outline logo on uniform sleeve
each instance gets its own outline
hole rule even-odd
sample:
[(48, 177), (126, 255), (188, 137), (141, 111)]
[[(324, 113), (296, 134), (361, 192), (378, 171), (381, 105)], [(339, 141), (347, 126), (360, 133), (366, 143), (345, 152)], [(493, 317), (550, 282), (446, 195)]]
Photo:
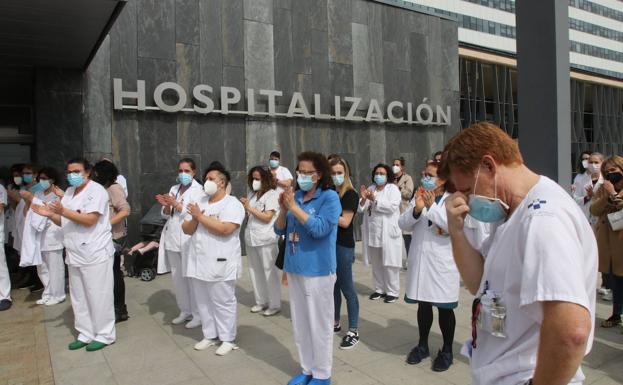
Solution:
[(528, 205), (528, 208), (535, 209), (533, 210), (538, 210), (542, 208), (542, 206), (546, 204), (547, 202), (548, 201), (537, 199), (536, 198), (533, 202)]

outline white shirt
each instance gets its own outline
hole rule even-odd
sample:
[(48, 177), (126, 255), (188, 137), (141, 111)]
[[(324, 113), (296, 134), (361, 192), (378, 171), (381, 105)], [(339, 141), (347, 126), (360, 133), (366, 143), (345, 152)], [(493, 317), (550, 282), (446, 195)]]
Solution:
[(254, 247), (268, 245), (277, 243), (278, 237), (274, 232), (273, 225), (278, 215), (279, 211), (278, 193), (274, 188), (264, 193), (258, 200), (255, 192), (250, 193), (248, 198), (250, 206), (262, 212), (269, 211), (274, 211), (271, 221), (267, 223), (263, 222), (250, 213), (249, 218), (245, 230), (245, 245)]
[(278, 181), (287, 180), (292, 180), (293, 178), (292, 174), (291, 173), (287, 168), (280, 165), (281, 166), (278, 166), (275, 172), (275, 176)]
[[(401, 201), (401, 197), (399, 189), (393, 184), (388, 184), (383, 190), (377, 191), (375, 185), (368, 189), (374, 192), (375, 197), (375, 201), (368, 205), (367, 209), (364, 213), (364, 215), (368, 215), (368, 241), (367, 245), (373, 247), (383, 247), (383, 225), (385, 221), (384, 218), (392, 215), (393, 214), (378, 208), (378, 202), (386, 203), (399, 210), (399, 206)], [(391, 225), (388, 221), (386, 225)]]
[(69, 187), (62, 198), (61, 203), (65, 208), (82, 213), (96, 213), (100, 214), (96, 223), (91, 228), (76, 223), (64, 217), (61, 218), (61, 226), (63, 234), (63, 242), (66, 249), (66, 264), (76, 266), (84, 266), (102, 263), (113, 257), (114, 252), (109, 213), (109, 196), (105, 188), (90, 180), (78, 195), (74, 195), (76, 187)]
[(193, 179), (192, 183), (188, 189), (182, 193), (180, 193), (182, 185), (180, 184), (175, 185), (170, 188), (169, 194), (182, 204), (183, 208), (181, 212), (178, 212), (174, 210), (168, 215), (164, 214), (164, 207), (162, 210), (162, 216), (167, 219), (161, 237), (161, 246), (164, 246), (164, 249), (175, 252), (181, 252), (183, 244), (189, 237), (184, 234), (181, 227), (186, 213), (186, 209), (191, 197), (196, 192), (203, 194), (203, 188), (197, 181)]
[(125, 177), (123, 175), (119, 174), (116, 179), (116, 183), (117, 183), (123, 188), (125, 195), (126, 199), (128, 196), (128, 192), (127, 181)]
[(4, 208), (0, 216), (0, 247), (4, 247), (5, 233), (5, 217), (7, 212), (8, 206), (8, 198), (7, 191), (4, 186), (0, 184), (0, 204), (4, 204)]
[[(61, 227), (58, 226), (52, 222), (52, 220), (47, 219), (46, 224), (41, 236), (41, 251), (46, 251), (59, 250), (63, 249), (63, 235)], [(39, 191), (34, 194), (34, 197), (40, 200), (44, 203), (52, 202), (60, 199), (57, 195), (52, 192), (46, 195), (44, 191)]]
[[(241, 263), (240, 226), (228, 236), (217, 235), (208, 231), (204, 225), (200, 224), (185, 246), (187, 261), (185, 276), (209, 282), (236, 280), (242, 269)], [(204, 215), (214, 217), (220, 221), (233, 223), (241, 225), (245, 217), (245, 211), (243, 205), (234, 197), (227, 195), (217, 203), (209, 203), (209, 197), (202, 192), (193, 195), (192, 200), (198, 204)], [(189, 213), (185, 214), (185, 220), (192, 220)]]
[[(575, 303), (590, 311), (594, 331), (597, 264), (597, 244), (591, 228), (578, 207), (563, 189), (547, 177), (541, 176), (539, 181), (529, 192), (508, 220), (496, 228), (483, 247), (485, 262), (479, 296), (487, 285), (491, 293), (501, 295), (501, 303), (506, 309), (506, 338), (496, 337), (479, 327), (477, 331), (477, 348), (472, 351), (471, 365), (472, 383), (483, 385), (515, 385), (523, 383), (532, 377), (536, 364), (541, 324), (543, 320), (542, 301), (561, 301)], [(579, 383), (584, 379), (583, 372), (579, 369), (571, 383)], [(592, 330), (587, 344), (586, 353), (590, 351), (593, 339)]]
[(591, 183), (591, 174), (587, 171), (576, 175), (573, 182), (572, 189), (572, 195), (577, 204), (583, 207), (584, 205), (584, 198), (587, 194), (586, 190), (586, 186)]

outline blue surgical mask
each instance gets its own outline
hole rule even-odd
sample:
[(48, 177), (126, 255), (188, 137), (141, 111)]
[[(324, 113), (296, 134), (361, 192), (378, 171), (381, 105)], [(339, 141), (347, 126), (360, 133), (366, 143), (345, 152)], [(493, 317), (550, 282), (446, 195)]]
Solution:
[(332, 178), (334, 184), (339, 187), (340, 186), (344, 183), (345, 179), (344, 175), (342, 174), (343, 175), (337, 174), (339, 175), (333, 175)]
[(183, 172), (178, 174), (178, 179), (177, 177), (178, 182), (185, 186), (187, 186), (192, 183), (192, 179), (193, 179), (191, 175), (187, 173), (183, 173)]
[[(480, 222), (491, 223), (500, 221), (506, 218), (509, 206), (497, 198), (497, 176), (495, 182), (495, 198), (491, 198), (475, 194), (471, 194), (469, 197), (469, 215)], [(480, 168), (477, 173), (476, 180), (474, 187), (474, 193), (479, 174)]]
[(76, 173), (69, 173), (67, 176), (67, 180), (70, 186), (74, 187), (78, 187), (79, 186), (84, 182), (84, 178), (82, 174)]
[(374, 176), (374, 181), (376, 185), (381, 186), (385, 185), (387, 182), (387, 177), (386, 175), (378, 174)]
[(39, 183), (43, 189), (44, 190), (46, 190), (50, 188), (51, 184), (49, 180), (40, 180)]
[(428, 176), (426, 176), (422, 178), (421, 183), (423, 188), (427, 191), (432, 191), (436, 189), (437, 188), (436, 181), (436, 177)]
[(315, 185), (313, 181), (312, 176), (304, 175), (298, 175), (297, 179), (297, 183), (301, 190), (306, 191), (306, 192), (311, 190)]
[(279, 161), (279, 160), (278, 160), (273, 159), (269, 160), (269, 163), (270, 167), (274, 169), (275, 168), (279, 167), (280, 162)]
[(33, 175), (31, 174), (24, 174), (23, 177), (23, 182), (27, 184), (31, 183), (33, 180)]
[(46, 189), (42, 184), (40, 181), (39, 183), (37, 183), (30, 188), (31, 193), (35, 194), (36, 193), (42, 191), (43, 191)]

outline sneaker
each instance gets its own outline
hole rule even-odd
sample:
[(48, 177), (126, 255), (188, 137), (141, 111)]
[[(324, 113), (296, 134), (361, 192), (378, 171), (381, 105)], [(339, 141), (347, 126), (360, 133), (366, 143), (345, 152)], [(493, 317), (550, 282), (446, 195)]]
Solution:
[(201, 325), (201, 321), (199, 317), (193, 317), (192, 320), (191, 320), (185, 324), (185, 328), (187, 329), (191, 329), (202, 326)]
[(449, 369), (453, 362), (453, 354), (450, 352), (444, 352), (440, 350), (438, 354), (433, 363), (432, 370), (436, 372), (441, 372), (445, 371)]
[(341, 330), (341, 325), (338, 323), (336, 326), (334, 323), (334, 327), (333, 329), (334, 333), (338, 333), (341, 332), (342, 328)]
[(429, 351), (428, 347), (423, 347), (419, 345), (416, 345), (410, 352), (407, 357), (407, 363), (412, 365), (417, 364), (418, 364), (424, 359), (428, 357), (429, 357)]
[(194, 349), (200, 351), (207, 349), (208, 347), (216, 345), (218, 343), (218, 339), (216, 338), (212, 339), (208, 339), (204, 338), (203, 340), (199, 342), (194, 345)]
[(376, 300), (381, 298), (385, 298), (385, 296), (387, 295), (376, 292), (373, 292), (369, 297), (370, 300)]
[(176, 318), (172, 320), (172, 324), (175, 325), (179, 325), (186, 322), (191, 320), (193, 315), (186, 313), (181, 312)]
[(288, 381), (287, 385), (307, 385), (312, 379), (312, 375), (308, 375), (301, 373), (292, 378), (290, 381)]
[(255, 305), (250, 309), (251, 313), (258, 313), (263, 311), (267, 309), (267, 306), (263, 305)]
[(4, 311), (10, 309), (10, 308), (12, 305), (12, 301), (7, 299), (2, 299), (4, 300), (0, 300), (0, 311)]
[(602, 295), (601, 298), (602, 300), (607, 301), (612, 301), (613, 297), (612, 292), (611, 290), (608, 290), (608, 292)]
[(384, 303), (395, 303), (398, 298), (399, 297), (388, 295), (386, 295), (384, 301)]
[(273, 316), (279, 313), (280, 313), (281, 309), (280, 308), (276, 308), (272, 309), (269, 308), (263, 312), (263, 316), (264, 316), (268, 317)]
[(235, 343), (231, 342), (222, 342), (218, 349), (216, 350), (215, 354), (219, 356), (223, 356), (227, 354), (233, 350), (237, 350), (239, 348), (238, 347)]
[(43, 304), (46, 306), (53, 306), (60, 303), (64, 302), (65, 299), (59, 299), (51, 298), (46, 300), (45, 300)]
[(46, 303), (47, 299), (44, 299), (42, 298), (38, 300), (35, 303), (38, 305), (44, 305)]
[(97, 341), (93, 341), (86, 346), (86, 351), (87, 351), (91, 352), (100, 350), (108, 346), (107, 344)]
[(78, 340), (76, 340), (68, 344), (68, 349), (71, 350), (77, 350), (87, 346), (89, 344), (85, 342)]
[(602, 296), (608, 293), (609, 291), (608, 289), (604, 287), (600, 287), (597, 291), (598, 291), (598, 294), (602, 295)]
[(343, 350), (348, 350), (353, 348), (359, 341), (359, 337), (358, 332), (351, 331), (349, 330), (345, 336), (344, 336), (340, 345), (339, 348)]

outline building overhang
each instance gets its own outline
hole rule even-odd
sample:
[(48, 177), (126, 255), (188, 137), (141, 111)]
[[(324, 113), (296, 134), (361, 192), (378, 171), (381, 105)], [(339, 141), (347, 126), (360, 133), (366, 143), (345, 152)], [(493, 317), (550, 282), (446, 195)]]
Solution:
[(0, 0), (0, 66), (67, 68), (82, 70), (86, 68), (125, 4), (127, 0)]

